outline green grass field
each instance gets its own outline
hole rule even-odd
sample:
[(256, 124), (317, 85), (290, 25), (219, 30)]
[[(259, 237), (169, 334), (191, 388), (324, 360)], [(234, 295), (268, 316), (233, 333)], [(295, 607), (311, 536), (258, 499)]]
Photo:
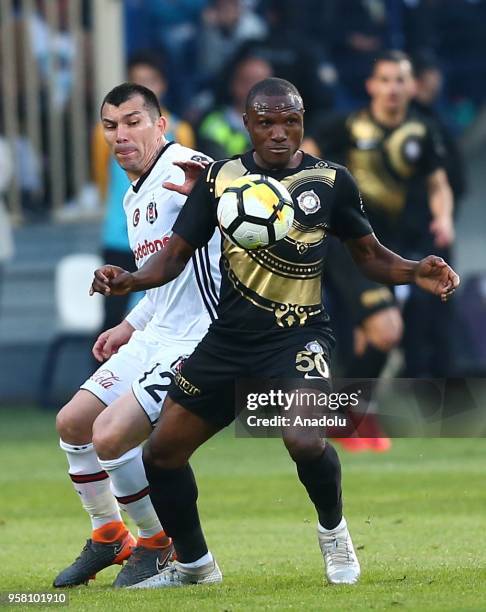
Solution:
[[(148, 592), (115, 591), (109, 588), (117, 569), (105, 569), (90, 586), (69, 590), (69, 610), (179, 610), (185, 611), (291, 610), (486, 610), (486, 456), (483, 440), (397, 440), (390, 454), (341, 455), (344, 475), (345, 512), (362, 566), (362, 580), (356, 587), (331, 587), (324, 584), (322, 560), (315, 538), (315, 514), (279, 440), (236, 439), (230, 429), (201, 449), (192, 462), (199, 481), (201, 514), (208, 541), (224, 573), (223, 585)], [(89, 535), (89, 523), (67, 478), (65, 460), (57, 445), (53, 415), (19, 408), (0, 411), (0, 536), (0, 591), (40, 591), (48, 589), (56, 572), (72, 561)]]

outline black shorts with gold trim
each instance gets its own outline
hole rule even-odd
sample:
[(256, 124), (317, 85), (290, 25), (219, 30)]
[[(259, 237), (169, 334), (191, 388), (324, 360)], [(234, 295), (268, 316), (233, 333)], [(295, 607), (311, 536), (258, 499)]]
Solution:
[(219, 327), (216, 322), (210, 329), (189, 358), (184, 361), (176, 374), (168, 392), (171, 399), (207, 421), (219, 427), (225, 427), (235, 419), (237, 408), (235, 404), (235, 387), (237, 379), (250, 378), (256, 379), (322, 377), (323, 381), (329, 381), (329, 392), (331, 387), (330, 366), (330, 351), (334, 344), (334, 338), (328, 329), (315, 326), (310, 326), (267, 333), (229, 330)]

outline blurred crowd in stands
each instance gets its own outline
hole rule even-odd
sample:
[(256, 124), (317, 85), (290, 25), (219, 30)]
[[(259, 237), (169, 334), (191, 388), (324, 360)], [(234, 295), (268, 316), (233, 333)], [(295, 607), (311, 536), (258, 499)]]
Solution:
[[(447, 151), (444, 163), (457, 206), (465, 190), (462, 159), (455, 142), (479, 115), (486, 97), (486, 0), (123, 0), (127, 69), (125, 78), (142, 84), (155, 91), (168, 118), (168, 137), (188, 146), (195, 147), (216, 159), (238, 155), (250, 145), (242, 120), (246, 94), (254, 83), (271, 75), (291, 80), (303, 94), (306, 110), (306, 129), (309, 135), (327, 117), (349, 113), (369, 103), (364, 84), (376, 57), (385, 49), (401, 49), (413, 59), (417, 88), (414, 106), (433, 123)], [(64, 113), (73, 91), (74, 61), (80, 45), (85, 45), (87, 86), (91, 88), (89, 40), (93, 17), (93, 3), (83, 0), (81, 26), (89, 41), (74, 36), (67, 26), (67, 0), (59, 0), (59, 32), (50, 32), (45, 0), (37, 0), (37, 13), (29, 15), (26, 32), (42, 79), (54, 78), (50, 103)], [(122, 198), (129, 181), (118, 165), (110, 158), (99, 125), (94, 127), (90, 141), (93, 178), (105, 211), (102, 248), (104, 259), (128, 269), (135, 265), (127, 240)], [(28, 139), (20, 132), (15, 151), (17, 178), (22, 194), (24, 210), (44, 212), (49, 199), (49, 178), (40, 181), (40, 173), (47, 175), (48, 159), (39, 162)], [(119, 322), (127, 305), (123, 300), (108, 303), (104, 328)], [(57, 59), (54, 71), (46, 66), (47, 49), (55, 46)], [(21, 128), (27, 112), (22, 89), (18, 91)], [(67, 160), (67, 199), (73, 190)], [(39, 109), (43, 118), (49, 110), (43, 98)], [(88, 117), (96, 117), (97, 109), (87, 108)], [(69, 129), (65, 129), (65, 140), (69, 140)], [(432, 374), (428, 368), (418, 374)], [(19, 1), (19, 21), (23, 18)], [(42, 120), (43, 131), (48, 121)], [(45, 132), (43, 142), (50, 137)]]
[(345, 111), (352, 110), (366, 101), (362, 84), (376, 55), (385, 48), (403, 49), (419, 62), (436, 65), (445, 82), (438, 99), (453, 129), (458, 132), (472, 121), (485, 96), (486, 84), (486, 38), (484, 34), (486, 23), (486, 2), (482, 0), (298, 0), (160, 0), (125, 0), (127, 55), (150, 48), (164, 63), (170, 85), (167, 105), (179, 114), (196, 121), (213, 106), (227, 101), (227, 87), (233, 64), (243, 57), (250, 55), (271, 63), (274, 73), (295, 83), (302, 93), (310, 116), (336, 107)]
[[(486, 94), (486, 0), (120, 0), (124, 12), (126, 57), (128, 65), (138, 58), (155, 71), (163, 82), (160, 96), (162, 105), (176, 117), (188, 121), (191, 127), (183, 127), (188, 140), (216, 156), (236, 154), (246, 138), (241, 121), (241, 107), (247, 90), (254, 81), (271, 74), (291, 80), (302, 93), (306, 106), (307, 128), (331, 111), (349, 112), (365, 104), (367, 99), (363, 84), (374, 58), (383, 50), (391, 48), (405, 50), (414, 60), (428, 106), (434, 106), (453, 137), (458, 137), (471, 125), (481, 109)], [(63, 115), (66, 203), (79, 196), (74, 187), (69, 107), (74, 91), (76, 57), (83, 53), (86, 115), (92, 121), (98, 111), (93, 106), (92, 49), (93, 1), (81, 0), (80, 31), (72, 32), (68, 0), (57, 0), (50, 5), (44, 0), (36, 0), (32, 5), (36, 10), (27, 12), (23, 0), (12, 0), (16, 23), (15, 34), (18, 74), (16, 89), (19, 134), (15, 141), (15, 176), (21, 193), (23, 209), (34, 218), (42, 215), (51, 198), (53, 177), (49, 173), (49, 116), (55, 111)], [(27, 49), (31, 51), (37, 67), (41, 96), (39, 101), (41, 150), (26, 137), (29, 93), (22, 77)], [(48, 14), (53, 5), (56, 15), (56, 30)]]

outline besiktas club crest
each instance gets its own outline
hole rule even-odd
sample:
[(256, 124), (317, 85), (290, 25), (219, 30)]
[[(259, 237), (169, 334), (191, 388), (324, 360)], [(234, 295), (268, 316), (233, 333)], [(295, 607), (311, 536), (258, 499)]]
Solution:
[(317, 194), (312, 190), (302, 192), (297, 198), (298, 205), (303, 212), (307, 215), (315, 213), (321, 208), (320, 200)]
[(156, 220), (158, 216), (157, 207), (156, 202), (152, 201), (147, 205), (146, 214), (146, 220), (151, 224), (153, 224)]

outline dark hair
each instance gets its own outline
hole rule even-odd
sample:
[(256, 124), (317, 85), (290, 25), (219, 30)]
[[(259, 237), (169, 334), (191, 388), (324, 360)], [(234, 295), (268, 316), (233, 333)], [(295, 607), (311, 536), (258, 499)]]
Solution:
[(292, 95), (302, 99), (301, 95), (295, 86), (290, 82), (280, 78), (270, 77), (255, 84), (250, 90), (247, 96), (246, 103), (246, 110), (248, 110), (253, 103), (256, 97), (261, 95), (266, 96), (279, 96)]
[(165, 80), (166, 77), (165, 62), (163, 57), (159, 54), (154, 53), (150, 51), (139, 51), (130, 57), (127, 63), (127, 71), (130, 71), (134, 66), (143, 65), (148, 66), (159, 73)]
[(431, 52), (424, 51), (415, 55), (412, 59), (414, 69), (414, 73), (417, 78), (421, 77), (423, 73), (432, 70), (437, 71), (441, 71), (440, 65), (438, 60), (436, 56)]
[(387, 62), (400, 63), (404, 61), (409, 62), (413, 72), (413, 65), (410, 56), (403, 52), (398, 50), (384, 50), (377, 55), (372, 65), (370, 74), (373, 74), (377, 65), (382, 62)]
[(161, 116), (161, 112), (160, 105), (154, 93), (149, 89), (144, 86), (135, 83), (125, 82), (115, 87), (106, 94), (100, 108), (100, 113), (105, 103), (118, 107), (122, 104), (136, 95), (140, 95), (144, 100), (144, 106), (155, 120), (156, 119)]

